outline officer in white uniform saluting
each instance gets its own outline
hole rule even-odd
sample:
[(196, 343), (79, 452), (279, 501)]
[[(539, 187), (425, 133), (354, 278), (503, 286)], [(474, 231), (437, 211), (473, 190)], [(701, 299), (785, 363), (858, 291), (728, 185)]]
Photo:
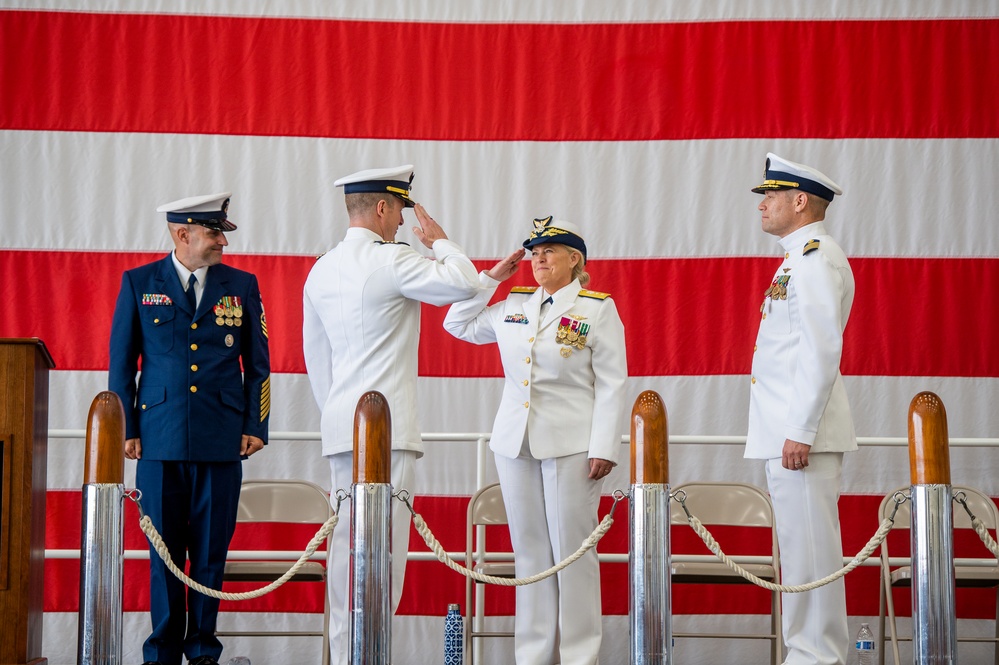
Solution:
[[(838, 509), (843, 453), (858, 449), (851, 414), (840, 370), (844, 332), (854, 298), (854, 277), (844, 252), (828, 234), (822, 223), (828, 204), (843, 191), (831, 179), (814, 169), (768, 153), (763, 184), (751, 190), (765, 196), (759, 207), (764, 232), (777, 236), (785, 257), (763, 295), (760, 324), (752, 366), (748, 438), (745, 457), (766, 460), (767, 478), (776, 516), (784, 585), (797, 585), (820, 579), (842, 567), (842, 545)], [(849, 640), (843, 579), (810, 592), (783, 595), (783, 636), (789, 650), (785, 665), (845, 665)]]
[[(391, 411), (392, 437), (391, 483), (395, 489), (412, 488), (413, 462), (424, 453), (417, 418), (417, 370), (421, 301), (441, 306), (470, 297), (478, 288), (476, 269), (458, 245), (448, 239), (442, 228), (409, 196), (413, 166), (365, 170), (337, 180), (334, 185), (344, 187), (349, 226), (343, 242), (317, 260), (304, 286), (303, 350), (313, 393), (321, 412), (322, 454), (329, 459), (333, 489), (349, 488), (352, 483), (353, 416), (360, 396), (375, 389), (386, 397)], [(346, 664), (349, 650), (348, 637), (349, 529), (341, 527), (334, 531), (329, 557), (330, 630), (332, 663)], [(392, 502), (392, 577), (394, 613), (401, 597), (409, 542), (410, 515), (403, 502)], [(405, 243), (394, 240), (403, 220), (403, 210), (414, 206), (419, 226), (412, 229), (419, 240), (434, 253), (436, 260), (428, 260)]]
[[(524, 252), (519, 249), (480, 276), (481, 289), (474, 298), (452, 305), (443, 325), (453, 336), (477, 344), (498, 343), (505, 376), (503, 396), (493, 427), (491, 442), (509, 523), (518, 578), (538, 574), (575, 552), (597, 525), (597, 511), (603, 480), (618, 460), (627, 369), (624, 328), (613, 300), (607, 294), (582, 289), (590, 278), (584, 269), (587, 247), (576, 225), (548, 218), (535, 220), (535, 229), (523, 245), (530, 250), (534, 276), (540, 287), (514, 287), (506, 299), (488, 308), (487, 304), (501, 282), (516, 272)], [(552, 578), (516, 589), (515, 651), (517, 664), (593, 665), (598, 662), (601, 639), (601, 606), (599, 566), (595, 549)]]

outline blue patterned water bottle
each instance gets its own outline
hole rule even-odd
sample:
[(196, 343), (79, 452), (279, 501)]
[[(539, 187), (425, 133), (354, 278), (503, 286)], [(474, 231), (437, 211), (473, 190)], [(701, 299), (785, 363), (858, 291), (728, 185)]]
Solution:
[(463, 665), (463, 640), (464, 636), (463, 621), (459, 605), (453, 603), (448, 605), (448, 611), (445, 619), (444, 634), (444, 665)]

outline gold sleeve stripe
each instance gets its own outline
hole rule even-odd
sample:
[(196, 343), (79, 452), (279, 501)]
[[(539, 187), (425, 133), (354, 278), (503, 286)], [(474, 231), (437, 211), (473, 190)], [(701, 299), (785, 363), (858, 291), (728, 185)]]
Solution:
[(262, 312), (260, 319), (262, 333), (265, 338), (269, 338), (267, 325), (265, 316)]
[(260, 422), (262, 422), (268, 417), (270, 408), (270, 377), (268, 376), (264, 381), (261, 388), (260, 409)]

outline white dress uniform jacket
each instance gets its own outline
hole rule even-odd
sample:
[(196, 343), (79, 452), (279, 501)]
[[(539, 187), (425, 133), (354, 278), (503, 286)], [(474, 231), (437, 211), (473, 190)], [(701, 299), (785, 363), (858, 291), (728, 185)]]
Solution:
[(416, 399), (421, 301), (440, 306), (470, 297), (477, 292), (478, 282), (475, 267), (456, 243), (441, 239), (432, 245), (436, 260), (425, 258), (407, 244), (384, 242), (375, 232), (351, 226), (342, 242), (315, 262), (304, 287), (303, 350), (313, 393), (322, 412), (321, 427), (324, 457), (353, 450), (353, 420), (357, 402), (364, 391), (379, 390), (386, 398), (391, 410), (393, 449), (414, 451), (419, 457), (423, 452), (418, 423)]
[(759, 459), (781, 458), (785, 440), (789, 439), (811, 445), (811, 453), (852, 451), (857, 449), (852, 417), (840, 370), (844, 331), (853, 302), (855, 286), (852, 272), (844, 252), (828, 234), (820, 221), (795, 231), (779, 241), (786, 255), (764, 300), (752, 370), (748, 436), (745, 457)]
[[(519, 456), (527, 433), (532, 458), (542, 459), (587, 452), (589, 457), (605, 459), (616, 463), (620, 449), (620, 424), (624, 407), (624, 386), (627, 376), (624, 328), (613, 300), (605, 295), (582, 290), (577, 279), (553, 295), (553, 302), (541, 318), (542, 290), (515, 286), (505, 301), (486, 307), (499, 283), (482, 272), (480, 276), (481, 289), (474, 298), (452, 305), (445, 319), (444, 328), (455, 337), (477, 344), (498, 343), (505, 376), (503, 395), (494, 423), (490, 448), (497, 454), (513, 459)], [(587, 326), (585, 343), (581, 349), (560, 342), (555, 338), (562, 323)]]

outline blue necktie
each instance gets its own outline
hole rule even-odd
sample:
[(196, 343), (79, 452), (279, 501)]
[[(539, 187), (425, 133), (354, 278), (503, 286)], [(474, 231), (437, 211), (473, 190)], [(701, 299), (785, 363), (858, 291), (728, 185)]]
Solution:
[(540, 309), (539, 314), (542, 320), (543, 320), (547, 312), (549, 306), (553, 304), (553, 297), (549, 296), (547, 299), (542, 302)]
[(195, 286), (197, 283), (197, 277), (192, 273), (189, 278), (186, 293), (187, 300), (192, 313), (196, 312), (197, 304)]

